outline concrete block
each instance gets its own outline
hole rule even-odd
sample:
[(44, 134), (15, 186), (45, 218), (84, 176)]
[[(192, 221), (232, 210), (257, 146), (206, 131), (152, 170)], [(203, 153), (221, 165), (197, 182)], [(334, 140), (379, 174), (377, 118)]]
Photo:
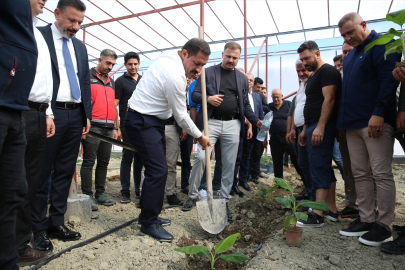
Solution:
[(65, 223), (66, 222), (68, 222), (70, 217), (73, 216), (80, 218), (81, 222), (90, 222), (91, 220), (92, 215), (91, 200), (89, 196), (87, 195), (81, 194), (77, 194), (77, 198), (75, 199), (68, 198), (67, 203), (67, 210), (64, 216)]

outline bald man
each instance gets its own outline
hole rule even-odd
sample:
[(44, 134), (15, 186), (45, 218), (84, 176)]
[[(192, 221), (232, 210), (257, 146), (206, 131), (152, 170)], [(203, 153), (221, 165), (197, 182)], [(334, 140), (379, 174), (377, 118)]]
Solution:
[(290, 109), (291, 105), (291, 101), (283, 100), (282, 90), (278, 89), (273, 89), (271, 95), (273, 102), (269, 104), (269, 108), (273, 113), (273, 120), (269, 131), (270, 135), (270, 139), (269, 141), (271, 153), (274, 169), (274, 176), (279, 178), (283, 178), (283, 158), (284, 152), (287, 152), (290, 156), (295, 169), (303, 180), (303, 173), (298, 163), (297, 153), (295, 148), (295, 144), (287, 144), (286, 140), (287, 124), (288, 113)]
[[(338, 23), (339, 30), (346, 43), (354, 48), (346, 57), (343, 63), (344, 77), (343, 75), (342, 100), (337, 121), (337, 129), (345, 130), (353, 174), (355, 181), (360, 218), (351, 226), (340, 231), (340, 234), (347, 236), (358, 236), (361, 243), (371, 246), (378, 246), (387, 241), (392, 239), (391, 224), (394, 218), (396, 189), (392, 169), (392, 162), (394, 138), (394, 132), (396, 121), (396, 92), (399, 82), (394, 79), (392, 72), (396, 62), (401, 61), (401, 55), (397, 53), (389, 54), (384, 61), (385, 46), (375, 46), (365, 53), (363, 48), (381, 36), (373, 30), (368, 29), (367, 24), (357, 13), (347, 13)], [(378, 209), (379, 213), (378, 218), (375, 217), (374, 208), (375, 194), (377, 194)]]

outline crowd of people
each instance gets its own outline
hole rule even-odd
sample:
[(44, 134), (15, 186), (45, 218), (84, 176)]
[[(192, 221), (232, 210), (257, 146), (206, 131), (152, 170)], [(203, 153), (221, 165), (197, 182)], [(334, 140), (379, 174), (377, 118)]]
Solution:
[[(3, 92), (0, 101), (1, 125), (0, 202), (0, 268), (6, 270), (39, 263), (53, 255), (52, 237), (67, 241), (81, 239), (81, 233), (70, 230), (63, 222), (80, 142), (83, 146), (83, 161), (80, 172), (82, 193), (91, 197), (93, 211), (98, 211), (98, 205), (110, 206), (117, 203), (105, 193), (106, 174), (111, 154), (111, 145), (86, 135), (90, 131), (135, 145), (137, 152), (123, 148), (120, 172), (121, 190), (120, 203), (131, 203), (131, 168), (133, 173), (135, 197), (141, 210), (139, 218), (140, 233), (169, 243), (174, 237), (162, 227), (170, 225), (172, 220), (160, 218), (165, 192), (168, 204), (182, 206), (183, 211), (191, 211), (199, 200), (207, 199), (205, 151), (215, 151), (215, 169), (213, 179), (213, 195), (225, 199), (228, 221), (233, 219), (228, 205), (232, 196), (253, 192), (251, 186), (270, 176), (260, 170), (260, 159), (270, 145), (275, 177), (283, 178), (286, 153), (306, 188), (294, 197), (298, 200), (326, 201), (329, 211), (324, 212), (307, 208), (309, 219), (296, 221), (299, 227), (323, 227), (325, 218), (335, 222), (340, 218), (355, 218), (353, 222), (339, 232), (342, 236), (357, 237), (364, 245), (379, 246), (383, 252), (405, 255), (405, 233), (392, 240), (392, 223), (394, 218), (396, 189), (391, 167), (394, 138), (402, 139), (405, 131), (405, 68), (395, 68), (395, 62), (401, 61), (401, 54), (393, 53), (384, 58), (384, 46), (376, 46), (364, 54), (364, 47), (379, 37), (356, 12), (347, 14), (339, 21), (338, 27), (343, 39), (342, 54), (333, 58), (334, 66), (325, 63), (316, 41), (306, 41), (299, 46), (295, 65), (300, 87), (292, 102), (285, 100), (281, 89), (273, 89), (269, 92), (262, 79), (237, 67), (242, 47), (234, 41), (226, 42), (221, 63), (205, 69), (207, 100), (203, 100), (201, 72), (211, 53), (208, 43), (198, 38), (191, 39), (175, 54), (166, 54), (157, 58), (142, 77), (139, 73), (140, 57), (136, 52), (127, 52), (124, 57), (126, 72), (115, 81), (109, 75), (117, 60), (117, 54), (111, 49), (102, 50), (96, 67), (90, 69), (86, 48), (75, 36), (84, 18), (86, 7), (81, 0), (59, 0), (55, 12), (55, 23), (36, 28), (36, 16), (42, 13), (47, 0), (6, 0), (0, 12), (0, 24), (11, 26), (0, 28), (0, 45), (5, 46), (0, 69), (8, 78), (1, 81)], [(345, 183), (345, 199), (336, 205), (336, 179), (332, 165), (334, 159)], [(266, 139), (262, 142), (256, 138), (268, 112), (273, 112), (273, 120)], [(181, 156), (181, 191), (189, 196), (183, 203), (177, 196), (176, 177), (178, 156)], [(204, 136), (202, 104), (207, 103), (208, 136)], [(191, 162), (193, 143), (198, 144), (193, 166)], [(96, 160), (94, 195), (92, 186), (93, 168)], [(396, 93), (400, 84), (398, 107)], [(33, 234), (33, 246), (29, 245)]]

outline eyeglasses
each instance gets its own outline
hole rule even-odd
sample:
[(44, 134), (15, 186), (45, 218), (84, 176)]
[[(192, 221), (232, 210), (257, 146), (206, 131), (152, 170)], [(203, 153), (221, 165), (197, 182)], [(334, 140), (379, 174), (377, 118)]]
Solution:
[(253, 82), (255, 80), (249, 79), (248, 80), (249, 82)]

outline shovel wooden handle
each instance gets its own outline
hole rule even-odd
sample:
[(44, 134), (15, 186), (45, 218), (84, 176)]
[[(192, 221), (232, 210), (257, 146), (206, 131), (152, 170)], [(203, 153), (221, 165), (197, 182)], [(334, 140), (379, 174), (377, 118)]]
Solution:
[[(204, 136), (209, 137), (208, 121), (207, 102), (206, 87), (205, 72), (205, 68), (203, 67), (201, 71), (200, 78), (201, 82), (202, 102), (203, 118)], [(206, 170), (207, 191), (212, 194), (213, 191), (212, 186), (211, 169), (210, 156), (210, 152), (211, 152), (208, 146), (205, 150)], [(203, 27), (199, 26), (199, 38), (203, 39), (204, 38)]]

